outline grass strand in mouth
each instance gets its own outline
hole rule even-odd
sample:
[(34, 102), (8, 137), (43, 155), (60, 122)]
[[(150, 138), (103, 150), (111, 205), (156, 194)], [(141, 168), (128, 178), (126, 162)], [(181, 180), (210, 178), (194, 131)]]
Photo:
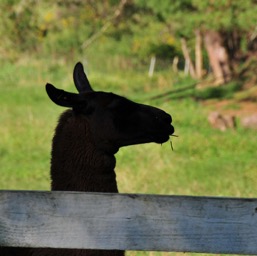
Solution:
[(178, 137), (178, 135), (170, 135), (170, 145), (173, 152), (174, 150), (172, 142), (171, 137), (171, 136), (176, 137)]

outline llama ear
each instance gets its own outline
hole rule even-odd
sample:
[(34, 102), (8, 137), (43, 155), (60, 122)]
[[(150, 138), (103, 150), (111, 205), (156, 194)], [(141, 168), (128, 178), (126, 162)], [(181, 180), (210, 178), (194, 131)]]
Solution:
[(79, 92), (79, 93), (84, 92), (86, 92), (93, 91), (93, 90), (90, 84), (84, 71), (84, 69), (82, 63), (78, 62), (75, 66), (74, 68), (73, 75), (73, 79), (76, 87)]
[(47, 83), (46, 86), (46, 91), (50, 99), (56, 104), (60, 106), (67, 107), (72, 107), (76, 106), (80, 102), (78, 94), (67, 92), (66, 91), (55, 88), (52, 84)]

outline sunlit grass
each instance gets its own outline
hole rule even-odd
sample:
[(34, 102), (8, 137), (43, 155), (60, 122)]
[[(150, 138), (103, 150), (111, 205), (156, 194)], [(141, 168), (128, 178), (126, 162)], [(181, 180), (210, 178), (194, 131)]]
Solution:
[[(120, 192), (127, 193), (136, 193), (180, 195), (202, 195), (248, 197), (256, 197), (257, 189), (255, 182), (257, 178), (256, 153), (256, 132), (241, 129), (222, 132), (212, 129), (207, 122), (208, 109), (203, 108), (201, 104), (191, 100), (175, 101), (150, 101), (148, 96), (172, 89), (168, 81), (169, 74), (160, 79), (157, 73), (153, 79), (149, 79), (146, 74), (130, 73), (125, 76), (123, 72), (104, 75), (103, 73), (91, 72), (92, 84), (99, 90), (113, 91), (124, 95), (132, 99), (159, 107), (172, 114), (176, 137), (171, 137), (174, 150), (172, 150), (169, 142), (162, 145), (153, 144), (139, 145), (120, 149), (117, 155), (116, 173)], [(55, 105), (49, 101), (44, 89), (44, 83), (50, 82), (61, 88), (72, 90), (72, 67), (50, 64), (50, 67), (35, 65), (34, 71), (30, 71), (23, 67), (8, 66), (0, 71), (3, 82), (0, 86), (1, 91), (0, 98), (1, 113), (0, 118), (0, 175), (0, 189), (17, 189), (50, 190), (50, 180), (49, 176), (51, 141), (58, 116), (64, 109)], [(164, 256), (185, 254), (171, 253), (137, 252), (130, 252), (126, 254), (131, 256), (142, 255), (159, 255)], [(27, 69), (33, 69), (31, 65), (27, 65)]]

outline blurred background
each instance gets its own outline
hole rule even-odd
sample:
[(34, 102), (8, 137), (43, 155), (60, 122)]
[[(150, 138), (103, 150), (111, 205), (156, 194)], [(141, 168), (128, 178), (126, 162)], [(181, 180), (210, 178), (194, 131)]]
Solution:
[[(101, 1), (87, 0), (46, 1), (26, 0), (1, 0), (0, 5), (0, 110), (0, 189), (17, 189), (50, 190), (49, 176), (51, 141), (58, 117), (65, 109), (52, 104), (46, 95), (44, 86), (48, 82), (66, 90), (75, 91), (72, 78), (73, 67), (77, 61), (83, 62), (87, 74), (95, 90), (111, 91), (141, 103), (148, 104), (161, 108), (172, 115), (177, 137), (171, 137), (171, 141), (162, 145), (150, 144), (122, 148), (117, 155), (116, 171), (120, 193), (139, 193), (247, 197), (257, 197), (257, 176), (256, 155), (257, 135), (257, 0), (219, 0), (175, 0), (171, 1), (145, 0), (105, 0)], [(129, 252), (126, 255), (179, 255), (179, 253)]]

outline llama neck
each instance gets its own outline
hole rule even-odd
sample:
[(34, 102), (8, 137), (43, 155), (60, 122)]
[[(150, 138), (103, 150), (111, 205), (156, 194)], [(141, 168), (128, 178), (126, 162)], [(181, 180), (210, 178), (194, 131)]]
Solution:
[(80, 191), (97, 192), (118, 192), (114, 168), (116, 163), (114, 155), (109, 155), (97, 150), (91, 139), (89, 127), (85, 119), (81, 116), (74, 115), (73, 111), (70, 110), (63, 113), (60, 118), (53, 140), (52, 151), (51, 168), (52, 190)]

